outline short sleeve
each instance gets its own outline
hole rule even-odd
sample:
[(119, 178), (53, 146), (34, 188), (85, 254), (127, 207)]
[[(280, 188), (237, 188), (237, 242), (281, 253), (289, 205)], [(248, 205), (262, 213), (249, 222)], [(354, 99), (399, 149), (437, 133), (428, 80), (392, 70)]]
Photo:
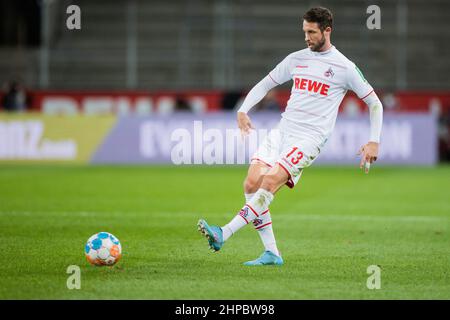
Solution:
[(358, 67), (353, 63), (349, 64), (348, 72), (347, 85), (348, 89), (353, 91), (361, 99), (363, 99), (373, 91), (372, 87), (364, 77), (362, 73)]
[(292, 79), (292, 76), (290, 72), (290, 56), (287, 56), (284, 60), (279, 63), (269, 74), (269, 76), (276, 84), (280, 85)]

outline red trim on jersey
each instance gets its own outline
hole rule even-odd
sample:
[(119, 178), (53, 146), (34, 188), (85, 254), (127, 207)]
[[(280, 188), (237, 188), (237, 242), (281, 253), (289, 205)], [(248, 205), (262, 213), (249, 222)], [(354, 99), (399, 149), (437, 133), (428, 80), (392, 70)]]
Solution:
[(261, 212), (261, 216), (269, 212), (269, 209), (268, 209), (262, 213)]
[(248, 220), (244, 217), (238, 214), (240, 217), (244, 219), (247, 224), (248, 224)]
[(272, 222), (268, 222), (270, 223), (267, 223), (263, 225), (256, 227), (255, 230), (257, 230), (269, 225), (273, 223)]
[(292, 187), (293, 189), (295, 185), (292, 179), (289, 179), (286, 183), (287, 186), (292, 189)]
[(287, 173), (289, 178), (291, 178), (291, 174), (290, 173), (286, 168), (287, 167), (284, 167), (280, 162), (276, 162), (283, 168), (281, 169), (284, 169), (286, 173)]
[(270, 167), (273, 167), (271, 165), (264, 161), (259, 158), (252, 158), (251, 161), (256, 160), (261, 162), (266, 165)]
[(371, 90), (369, 93), (362, 98), (359, 99), (363, 100), (364, 99), (374, 91), (375, 90)]
[(277, 81), (274, 80), (270, 74), (271, 73), (268, 74), (269, 76), (272, 80), (273, 81), (277, 84), (280, 85)]
[(286, 181), (286, 185), (290, 188), (293, 188), (294, 187), (294, 183), (292, 179), (292, 177), (289, 171), (279, 162), (276, 162), (285, 170), (289, 177), (287, 183)]
[(246, 206), (250, 208), (256, 216), (256, 217), (260, 217), (259, 216), (257, 213), (250, 205), (246, 204)]

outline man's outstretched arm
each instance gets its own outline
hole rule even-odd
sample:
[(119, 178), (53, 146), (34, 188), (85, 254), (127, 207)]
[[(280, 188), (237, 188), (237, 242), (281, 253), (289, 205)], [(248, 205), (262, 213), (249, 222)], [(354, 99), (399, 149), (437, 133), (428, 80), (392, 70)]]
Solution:
[(357, 153), (361, 155), (360, 169), (364, 167), (365, 172), (368, 173), (370, 166), (370, 164), (377, 160), (379, 149), (379, 145), (382, 125), (383, 117), (383, 107), (381, 102), (378, 97), (373, 90), (368, 96), (363, 99), (369, 109), (370, 115), (370, 135), (369, 142), (360, 148), (359, 152)]
[(247, 95), (242, 105), (239, 109), (237, 115), (238, 126), (244, 136), (250, 133), (250, 129), (254, 129), (248, 116), (247, 113), (251, 108), (264, 98), (267, 93), (273, 88), (278, 85), (271, 77), (272, 76), (268, 75), (264, 78), (251, 89)]

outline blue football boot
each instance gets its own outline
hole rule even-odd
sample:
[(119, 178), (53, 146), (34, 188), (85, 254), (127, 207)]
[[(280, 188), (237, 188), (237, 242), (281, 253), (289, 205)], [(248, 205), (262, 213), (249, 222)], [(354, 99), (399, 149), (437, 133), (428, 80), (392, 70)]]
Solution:
[(283, 265), (283, 260), (281, 256), (278, 256), (271, 252), (266, 250), (260, 257), (255, 260), (245, 262), (244, 265), (247, 266), (252, 266), (271, 265)]
[(209, 226), (207, 222), (203, 219), (200, 219), (198, 222), (197, 227), (198, 225), (198, 231), (207, 238), (209, 245), (210, 248), (215, 251), (219, 251), (223, 245), (224, 244), (223, 237), (223, 233), (221, 228), (217, 226)]

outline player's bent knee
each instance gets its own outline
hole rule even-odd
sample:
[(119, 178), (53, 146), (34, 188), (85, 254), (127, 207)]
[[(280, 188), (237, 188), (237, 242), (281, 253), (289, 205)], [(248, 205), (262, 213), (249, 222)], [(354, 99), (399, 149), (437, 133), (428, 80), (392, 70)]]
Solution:
[(278, 176), (272, 175), (266, 175), (263, 180), (261, 185), (261, 189), (262, 188), (274, 194), (286, 181), (281, 180)]
[(279, 170), (279, 167), (276, 167), (271, 170), (264, 177), (261, 184), (261, 188), (267, 190), (273, 194), (277, 192), (281, 186), (282, 186), (288, 181), (289, 177), (285, 171), (281, 170)]
[(257, 178), (253, 176), (248, 175), (244, 181), (244, 189), (245, 193), (255, 193), (258, 189), (260, 185), (260, 178)]
[(245, 193), (252, 194), (250, 193), (255, 193), (260, 187), (263, 180), (263, 178), (271, 169), (271, 167), (264, 163), (262, 163), (258, 161), (253, 161), (250, 166), (248, 172), (248, 173), (243, 185)]

